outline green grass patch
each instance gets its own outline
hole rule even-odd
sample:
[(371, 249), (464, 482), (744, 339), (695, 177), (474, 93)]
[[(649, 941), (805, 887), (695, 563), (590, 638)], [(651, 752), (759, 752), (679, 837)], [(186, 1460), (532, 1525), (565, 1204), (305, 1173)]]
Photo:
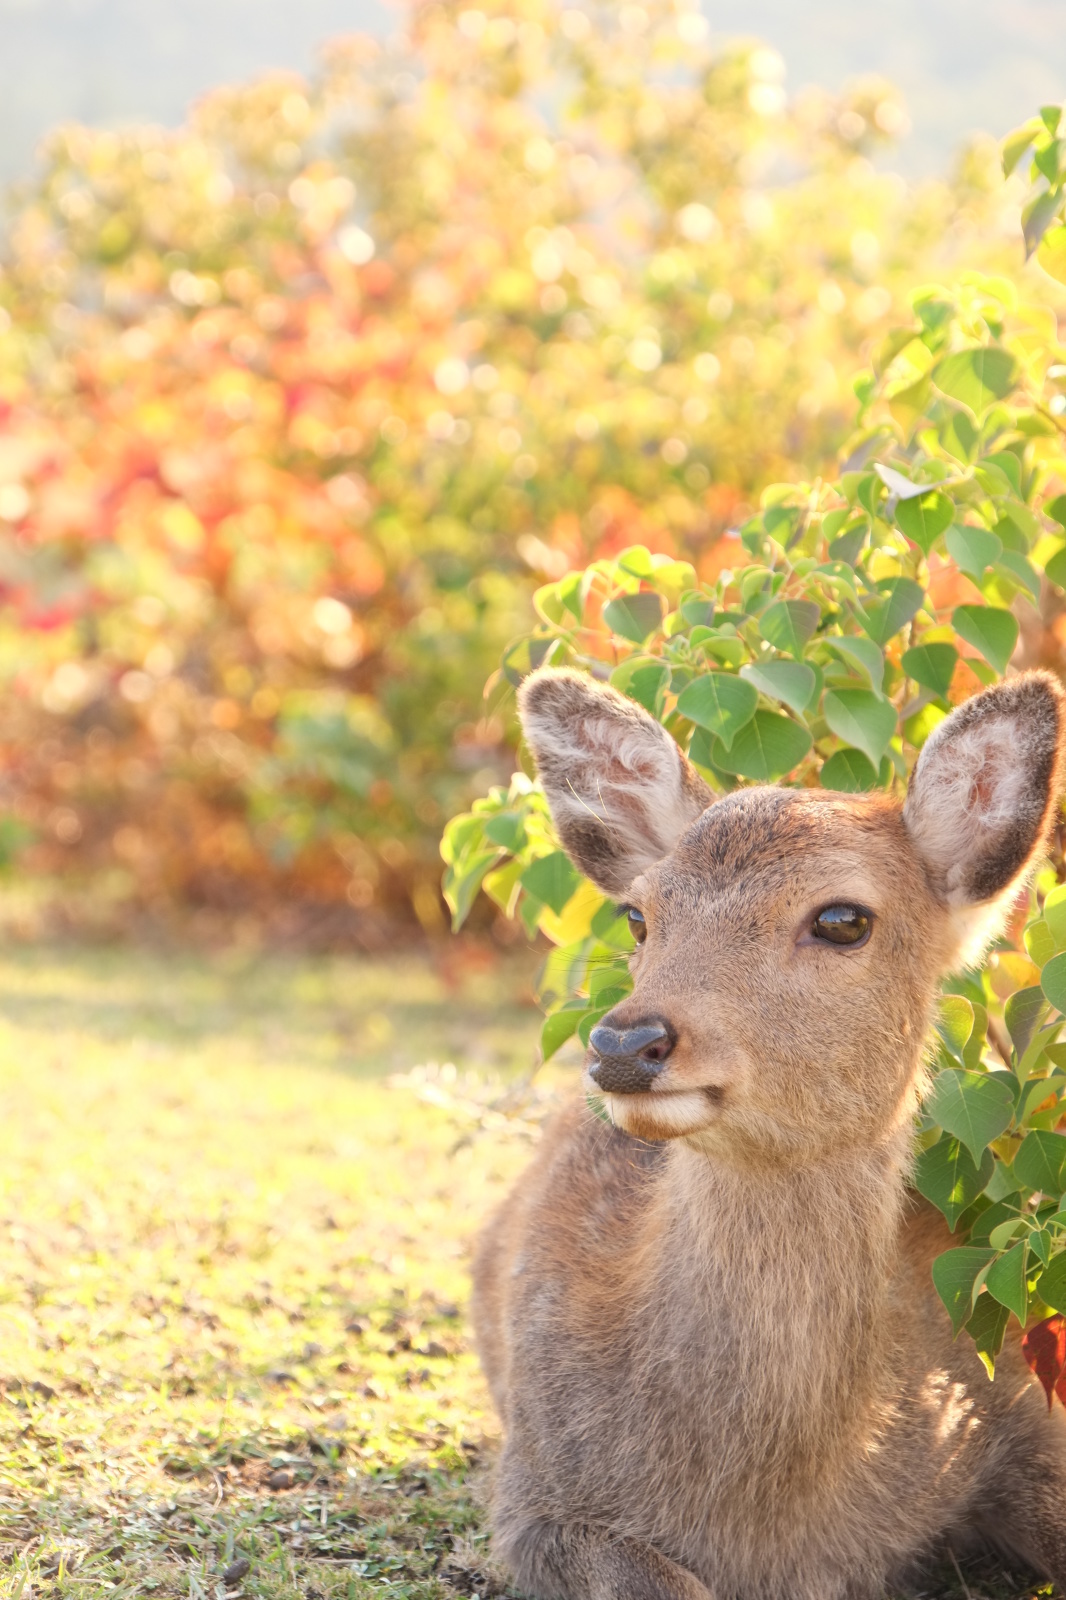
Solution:
[[(26, 951), (0, 958), (0, 1594), (6, 1597), (153, 1597), (357, 1600), (386, 1593), (411, 1600), (508, 1593), (489, 1563), (481, 1503), (497, 1431), (465, 1326), (469, 1248), (481, 1220), (524, 1163), (551, 1088), (523, 1091), (541, 1020), (529, 1000), (529, 964), (443, 970), (424, 960), (185, 959), (120, 952)], [(965, 1568), (971, 1594), (1013, 1600), (1036, 1592), (987, 1569)], [(927, 1594), (963, 1596), (953, 1571)]]
[[(0, 960), (0, 1584), (10, 1595), (158, 1595), (353, 1596), (393, 1592), (413, 1599), (487, 1592), (475, 1481), (496, 1427), (463, 1323), (469, 1244), (484, 1214), (528, 1156), (531, 1119), (497, 1109), (505, 1085), (531, 1062), (540, 1019), (528, 999), (528, 967), (455, 977), (420, 961), (273, 960), (209, 963), (115, 953), (25, 953)], [(397, 1085), (387, 1080), (433, 1060), (444, 1064)]]

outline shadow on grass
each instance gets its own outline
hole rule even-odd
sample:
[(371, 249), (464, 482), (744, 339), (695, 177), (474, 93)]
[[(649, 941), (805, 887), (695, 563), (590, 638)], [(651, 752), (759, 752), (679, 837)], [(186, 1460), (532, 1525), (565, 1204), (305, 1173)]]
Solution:
[(0, 1016), (21, 1033), (46, 1037), (87, 1035), (116, 1042), (134, 1039), (185, 1051), (226, 1038), (246, 1047), (252, 1043), (260, 1059), (329, 1066), (368, 1079), (430, 1060), (462, 1059), (468, 1065), (512, 1072), (528, 1070), (536, 1048), (540, 1019), (531, 990), (539, 958), (532, 952), (455, 964), (422, 952), (388, 959), (351, 956), (293, 957), (232, 952), (205, 958), (119, 948), (78, 950), (15, 948), (0, 954)]

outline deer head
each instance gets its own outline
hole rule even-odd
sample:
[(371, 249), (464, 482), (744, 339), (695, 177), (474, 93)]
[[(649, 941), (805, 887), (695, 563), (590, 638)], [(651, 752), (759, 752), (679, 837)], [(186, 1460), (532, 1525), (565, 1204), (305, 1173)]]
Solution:
[(905, 1127), (914, 1109), (926, 1027), (940, 977), (974, 956), (998, 932), (1014, 896), (1041, 857), (1063, 779), (1066, 696), (1046, 673), (1017, 677), (971, 699), (942, 722), (923, 748), (904, 805), (885, 795), (843, 795), (821, 790), (756, 787), (715, 798), (663, 728), (633, 702), (575, 672), (547, 669), (527, 678), (520, 695), (521, 716), (562, 843), (579, 870), (626, 908), (637, 945), (632, 961), (634, 991), (594, 1029), (586, 1068), (588, 1087), (603, 1093), (616, 1125), (648, 1139), (681, 1138), (726, 1160), (803, 1162), (846, 1144), (874, 1144)]

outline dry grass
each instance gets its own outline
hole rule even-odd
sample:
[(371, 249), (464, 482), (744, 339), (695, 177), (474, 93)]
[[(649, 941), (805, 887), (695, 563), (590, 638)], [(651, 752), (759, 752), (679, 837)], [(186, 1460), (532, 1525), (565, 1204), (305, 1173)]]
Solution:
[[(496, 1431), (463, 1324), (468, 1246), (479, 1221), (526, 1158), (537, 1105), (518, 1116), (492, 1109), (505, 1083), (529, 1066), (539, 1021), (525, 997), (528, 968), (503, 968), (449, 983), (424, 961), (180, 960), (129, 953), (26, 952), (0, 959), (0, 1591), (7, 1597), (257, 1596), (262, 1600), (357, 1600), (384, 1592), (413, 1600), (504, 1593), (486, 1565), (479, 1476)], [(995, 1573), (967, 1570), (972, 1596), (1032, 1594)], [(387, 1079), (431, 1059), (454, 1061), (458, 1074), (417, 1074), (400, 1085)], [(950, 1572), (933, 1592), (944, 1599), (964, 1592)]]

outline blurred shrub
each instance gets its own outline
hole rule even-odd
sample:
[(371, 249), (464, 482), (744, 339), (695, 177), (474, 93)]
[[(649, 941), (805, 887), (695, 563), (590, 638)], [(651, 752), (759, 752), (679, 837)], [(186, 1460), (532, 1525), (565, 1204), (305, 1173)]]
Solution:
[(34, 833), (23, 864), (42, 873), (106, 874), (135, 905), (314, 906), (371, 934), (379, 911), (411, 910), (428, 930), (441, 923), (435, 845), (443, 821), (512, 767), (509, 701), (481, 693), (537, 582), (634, 544), (687, 559), (710, 582), (723, 562), (720, 534), (749, 515), (764, 485), (828, 465), (852, 421), (854, 400), (839, 378), (902, 309), (901, 289), (956, 262), (995, 265), (1017, 223), (985, 154), (971, 151), (953, 183), (913, 190), (871, 165), (872, 148), (904, 127), (904, 111), (883, 83), (786, 102), (780, 57), (758, 45), (712, 51), (697, 9), (657, 4), (584, 10), (513, 0), (504, 10), (420, 4), (387, 47), (357, 37), (333, 44), (314, 83), (281, 76), (206, 98), (181, 132), (59, 130), (14, 210), (0, 283), (0, 738), (6, 811)]

